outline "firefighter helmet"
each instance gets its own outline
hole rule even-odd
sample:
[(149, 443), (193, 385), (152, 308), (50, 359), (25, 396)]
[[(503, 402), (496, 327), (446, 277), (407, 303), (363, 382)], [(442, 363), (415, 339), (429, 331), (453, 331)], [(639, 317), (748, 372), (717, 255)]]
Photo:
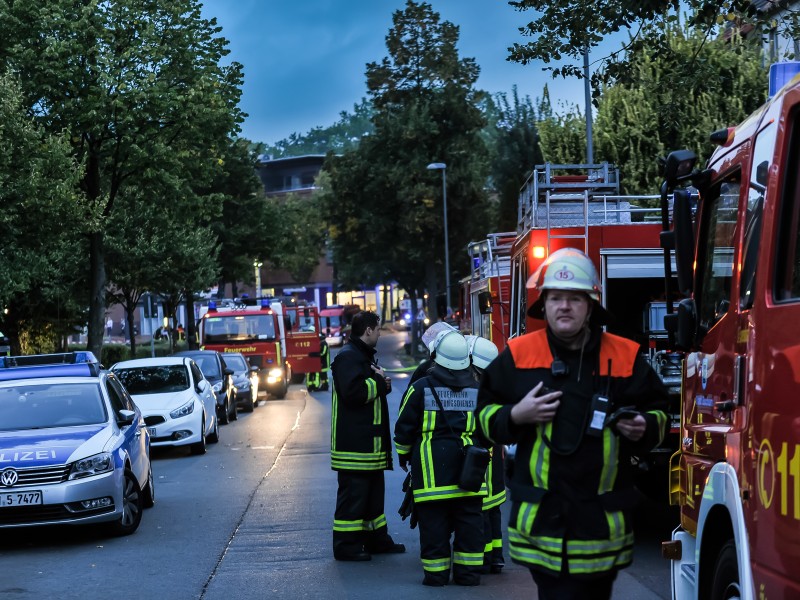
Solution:
[(468, 343), (470, 355), (474, 366), (482, 370), (486, 368), (499, 353), (496, 345), (489, 340), (480, 336), (470, 335), (465, 336)]
[(466, 339), (458, 331), (449, 331), (443, 330), (437, 336), (432, 345), (432, 357), (434, 362), (439, 365), (452, 370), (463, 370), (468, 368), (470, 364), (469, 351), (469, 347)]
[(579, 250), (572, 248), (564, 248), (554, 252), (549, 256), (529, 279), (527, 283), (528, 288), (539, 291), (539, 296), (529, 310), (528, 315), (535, 318), (544, 318), (543, 308), (544, 300), (542, 292), (549, 290), (559, 290), (584, 292), (593, 302), (595, 310), (599, 317), (606, 317), (605, 312), (599, 305), (601, 297), (602, 288), (596, 268), (590, 258)]
[(421, 338), (428, 351), (432, 353), (433, 349), (433, 343), (436, 339), (439, 333), (443, 331), (457, 331), (454, 327), (442, 321), (440, 321), (428, 327), (422, 335)]

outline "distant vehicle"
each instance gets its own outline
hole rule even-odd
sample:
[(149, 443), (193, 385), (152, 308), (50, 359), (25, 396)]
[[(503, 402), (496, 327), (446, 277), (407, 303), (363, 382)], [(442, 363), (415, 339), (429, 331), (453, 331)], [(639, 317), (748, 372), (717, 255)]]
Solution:
[(320, 310), (320, 321), (321, 329), (325, 336), (326, 342), (330, 347), (343, 345), (344, 336), (345, 318), (344, 320), (345, 310), (344, 306), (334, 305)]
[(233, 382), (236, 389), (236, 396), (237, 402), (243, 405), (243, 409), (247, 412), (252, 412), (258, 403), (259, 382), (258, 371), (258, 367), (252, 366), (246, 356), (241, 353), (225, 353), (224, 359), (229, 368), (233, 369)]
[(135, 532), (141, 521), (143, 508), (153, 506), (155, 497), (154, 482), (150, 460), (150, 436), (139, 408), (114, 374), (103, 370), (91, 352), (61, 354), (0, 357), (0, 528), (61, 524), (76, 525), (102, 523), (111, 535), (128, 535)]
[(216, 410), (216, 400), (210, 384), (194, 361), (187, 357), (158, 357), (125, 361), (115, 364), (112, 369), (131, 395), (142, 412), (150, 434), (152, 446), (189, 446), (192, 454), (200, 455), (206, 453), (206, 442), (215, 443), (219, 441), (219, 425)]
[(172, 356), (179, 357), (189, 357), (195, 361), (205, 377), (211, 385), (216, 398), (217, 415), (222, 425), (238, 419), (237, 406), (235, 395), (236, 391), (233, 382), (233, 370), (228, 367), (221, 353), (211, 350), (180, 351)]

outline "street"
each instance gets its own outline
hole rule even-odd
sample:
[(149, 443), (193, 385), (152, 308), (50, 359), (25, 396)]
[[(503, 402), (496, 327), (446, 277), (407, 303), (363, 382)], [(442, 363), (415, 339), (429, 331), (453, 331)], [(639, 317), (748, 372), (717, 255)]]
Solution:
[[(386, 512), (391, 535), (407, 546), (407, 554), (375, 556), (370, 563), (345, 563), (332, 560), (331, 529), (336, 491), (336, 475), (329, 466), (330, 391), (308, 394), (302, 385), (293, 385), (285, 400), (263, 400), (253, 414), (240, 413), (239, 420), (220, 429), (220, 441), (203, 456), (190, 456), (187, 449), (157, 450), (152, 453), (156, 485), (156, 506), (146, 511), (138, 532), (126, 538), (106, 538), (92, 528), (55, 528), (4, 530), (0, 539), (0, 600), (104, 598), (125, 594), (143, 598), (229, 600), (268, 598), (441, 598), (457, 593), (459, 598), (536, 598), (529, 571), (511, 563), (506, 550), (506, 567), (500, 575), (484, 575), (480, 588), (434, 589), (423, 587), (417, 530), (412, 530), (398, 518), (403, 471), (386, 472)], [(635, 565), (618, 575), (614, 598), (661, 599), (670, 597), (668, 563), (660, 558), (660, 545), (677, 521), (677, 514), (661, 503), (647, 503), (639, 513)], [(388, 369), (399, 367), (397, 357), (406, 335), (385, 330), (379, 343), (379, 362)], [(409, 373), (392, 371), (393, 391), (388, 401), (394, 420)]]

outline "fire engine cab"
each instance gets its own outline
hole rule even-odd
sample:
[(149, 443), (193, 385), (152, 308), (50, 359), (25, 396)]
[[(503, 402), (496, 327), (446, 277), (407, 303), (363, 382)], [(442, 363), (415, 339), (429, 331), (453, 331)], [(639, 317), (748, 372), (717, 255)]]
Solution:
[(284, 307), (280, 302), (263, 299), (260, 306), (250, 306), (238, 303), (228, 303), (224, 306), (218, 306), (216, 302), (209, 302), (208, 309), (199, 321), (200, 349), (224, 352), (239, 352), (249, 357), (251, 365), (258, 367), (260, 384), (274, 397), (281, 399), (285, 397), (292, 374), (292, 366), (288, 359), (287, 350), (285, 321), (283, 317)]
[(680, 188), (674, 191), (672, 227), (664, 237), (666, 247), (674, 247), (680, 290), (690, 294), (667, 319), (677, 347), (688, 350), (684, 364), (680, 448), (671, 461), (671, 501), (680, 507), (680, 524), (662, 550), (671, 561), (673, 599), (759, 598), (767, 600), (800, 598), (800, 325), (800, 76), (772, 95), (772, 89), (779, 87), (777, 75), (791, 68), (784, 65), (771, 66), (771, 99), (738, 127), (717, 131), (710, 137), (718, 146), (703, 172), (693, 171), (694, 155), (689, 151), (673, 152), (666, 160), (664, 194), (691, 182), (701, 193), (697, 207)]

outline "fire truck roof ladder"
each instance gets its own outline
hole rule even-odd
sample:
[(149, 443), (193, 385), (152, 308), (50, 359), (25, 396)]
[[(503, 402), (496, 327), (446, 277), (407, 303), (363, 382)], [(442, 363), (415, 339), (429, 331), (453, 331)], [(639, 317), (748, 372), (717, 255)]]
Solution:
[[(605, 201), (610, 197), (619, 197), (619, 170), (609, 163), (591, 164), (548, 164), (536, 165), (534, 171), (522, 187), (518, 209), (518, 234), (533, 228), (545, 228), (547, 232), (547, 250), (549, 254), (552, 239), (574, 239), (583, 241), (584, 251), (588, 253), (588, 226), (597, 219), (590, 210), (590, 204), (594, 201)], [(569, 227), (583, 229), (581, 234), (559, 234), (552, 231)], [(621, 211), (612, 211), (617, 213), (618, 220)], [(599, 211), (604, 214), (608, 211)]]

